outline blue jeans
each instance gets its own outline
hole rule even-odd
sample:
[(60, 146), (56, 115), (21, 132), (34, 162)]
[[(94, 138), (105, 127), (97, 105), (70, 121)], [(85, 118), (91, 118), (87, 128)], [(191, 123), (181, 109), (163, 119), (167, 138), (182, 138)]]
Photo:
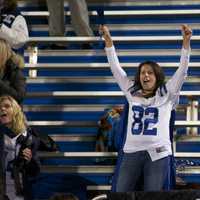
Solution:
[(137, 184), (139, 180), (141, 184), (141, 177), (143, 177), (142, 184), (143, 182), (143, 190), (146, 191), (157, 191), (162, 190), (163, 185), (167, 175), (167, 170), (165, 169), (168, 169), (169, 158), (167, 157), (152, 162), (150, 157), (147, 151), (138, 151), (140, 152), (130, 153), (124, 153), (122, 159), (118, 173), (116, 189), (116, 192), (129, 192), (134, 191), (137, 189), (138, 185)]

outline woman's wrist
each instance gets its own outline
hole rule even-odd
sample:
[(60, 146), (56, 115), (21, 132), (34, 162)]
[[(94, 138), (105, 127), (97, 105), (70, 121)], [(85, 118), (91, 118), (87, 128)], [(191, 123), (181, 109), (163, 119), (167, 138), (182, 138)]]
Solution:
[(113, 42), (110, 38), (109, 40), (105, 40), (105, 45), (108, 49), (109, 48), (113, 46)]
[(189, 49), (190, 47), (190, 40), (184, 39), (183, 40), (183, 48), (185, 49)]

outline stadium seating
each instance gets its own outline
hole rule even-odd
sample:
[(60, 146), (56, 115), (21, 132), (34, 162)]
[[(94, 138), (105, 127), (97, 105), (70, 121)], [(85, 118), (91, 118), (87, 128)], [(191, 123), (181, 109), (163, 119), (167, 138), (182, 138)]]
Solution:
[[(24, 108), (30, 125), (38, 129), (41, 134), (49, 134), (60, 147), (60, 152), (41, 152), (42, 173), (35, 190), (36, 199), (46, 199), (54, 192), (69, 190), (67, 184), (72, 183), (67, 181), (72, 174), (74, 179), (85, 186), (92, 197), (92, 192), (109, 190), (114, 167), (113, 164), (100, 164), (96, 162), (96, 158), (105, 158), (112, 159), (117, 157), (117, 152), (95, 152), (95, 143), (98, 126), (98, 121), (106, 108), (116, 105), (124, 105), (124, 97), (110, 71), (103, 47), (102, 39), (98, 35), (98, 24), (100, 20), (96, 11), (100, 8), (105, 9), (105, 22), (110, 28), (121, 64), (131, 78), (134, 74), (135, 70), (139, 63), (145, 60), (153, 60), (159, 63), (163, 67), (168, 80), (178, 67), (181, 44), (181, 38), (180, 25), (187, 23), (193, 28), (191, 62), (188, 77), (181, 92), (180, 104), (177, 109), (176, 132), (176, 141), (174, 142), (175, 156), (177, 160), (190, 160), (189, 164), (177, 170), (178, 175), (188, 181), (199, 182), (200, 167), (198, 163), (200, 157), (199, 144), (200, 123), (199, 119), (200, 81), (200, 35), (199, 17), (200, 13), (200, 1), (179, 0), (173, 1), (168, 0), (152, 1), (143, 0), (125, 1), (120, 0), (104, 1), (97, 0), (89, 1), (90, 19), (96, 37), (76, 37), (70, 23), (67, 1), (66, 2), (66, 37), (49, 37), (47, 18), (49, 14), (46, 9), (44, 1), (24, 1), (20, 0), (18, 5), (22, 13), (26, 16), (30, 29), (30, 39), (24, 54), (26, 63), (24, 72), (27, 77), (27, 96), (24, 102)], [(52, 42), (62, 42), (68, 46), (65, 50), (53, 50), (47, 47)], [(80, 49), (81, 44), (85, 42), (93, 42), (92, 50)], [(52, 184), (57, 185), (53, 190)], [(191, 162), (197, 164), (192, 166)]]

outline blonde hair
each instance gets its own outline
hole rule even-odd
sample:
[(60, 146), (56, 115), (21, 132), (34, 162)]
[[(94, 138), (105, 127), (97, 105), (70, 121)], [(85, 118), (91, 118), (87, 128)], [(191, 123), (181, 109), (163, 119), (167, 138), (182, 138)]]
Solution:
[(0, 39), (0, 53), (1, 57), (0, 66), (0, 72), (4, 72), (5, 71), (6, 63), (10, 58), (19, 68), (23, 68), (24, 66), (24, 59), (19, 55), (14, 52), (11, 48), (11, 47), (8, 42), (7, 43), (4, 39)]
[(27, 126), (27, 121), (25, 116), (20, 105), (19, 105), (15, 99), (10, 96), (6, 95), (2, 96), (0, 96), (0, 102), (1, 102), (5, 100), (9, 100), (11, 104), (11, 106), (13, 110), (13, 116), (12, 118), (11, 127), (10, 127), (13, 132), (17, 135), (21, 133), (26, 130)]

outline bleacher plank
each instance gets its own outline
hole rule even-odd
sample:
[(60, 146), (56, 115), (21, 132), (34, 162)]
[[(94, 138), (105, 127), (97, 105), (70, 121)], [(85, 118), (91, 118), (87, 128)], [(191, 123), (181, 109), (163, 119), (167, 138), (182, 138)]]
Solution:
[[(38, 84), (55, 83), (116, 83), (116, 81), (113, 77), (109, 76), (96, 76), (92, 77), (74, 76), (68, 76), (70, 77), (64, 76), (66, 77), (45, 77), (29, 78), (27, 79), (27, 83), (30, 84), (34, 84), (34, 83)], [(186, 81), (184, 82), (191, 83), (199, 83), (200, 81), (200, 77), (197, 77), (193, 76), (191, 77), (187, 77)], [(166, 80), (170, 80), (168, 79), (172, 77), (166, 77)]]
[(185, 169), (177, 170), (178, 175), (179, 174), (186, 174), (184, 175), (188, 174), (192, 174), (195, 175), (193, 174), (199, 175), (200, 171), (200, 166), (188, 166), (184, 168)]
[[(62, 70), (71, 69), (87, 69), (85, 70), (94, 69), (110, 69), (110, 67), (108, 63), (49, 63), (44, 63), (30, 64), (26, 63), (25, 68), (30, 70), (35, 69), (39, 70), (40, 69), (57, 70), (64, 69)], [(177, 68), (179, 63), (164, 63), (158, 62), (158, 64), (164, 68)], [(120, 63), (120, 65), (124, 68), (130, 68), (130, 69), (138, 67), (139, 63)], [(200, 62), (191, 62), (189, 67), (198, 68), (200, 67)]]
[[(150, 24), (135, 24), (131, 23), (133, 24), (124, 24), (122, 27), (121, 24), (107, 24), (108, 27), (111, 32), (120, 30), (121, 31), (139, 31), (143, 30), (147, 31), (156, 30), (160, 31), (161, 30), (180, 30), (181, 23), (168, 23)], [(42, 31), (46, 32), (50, 30), (49, 29), (48, 25), (42, 24), (32, 24), (34, 25), (30, 25), (30, 30), (33, 31)], [(188, 23), (189, 26), (194, 30), (199, 29), (200, 27), (199, 23)], [(66, 25), (66, 31), (73, 31), (73, 27), (69, 24), (70, 25)], [(91, 26), (94, 31), (98, 31), (98, 27), (95, 25), (91, 24)]]
[[(61, 166), (63, 165), (56, 166), (42, 165), (41, 169), (41, 173), (60, 173), (79, 174), (113, 174), (114, 170), (114, 166), (112, 165), (107, 165), (101, 166), (103, 165), (89, 166)], [(200, 167), (198, 166), (187, 166), (180, 170), (179, 168), (176, 172), (178, 173), (176, 174), (199, 174), (200, 170)]]
[[(28, 124), (31, 126), (80, 126), (89, 127), (93, 127), (97, 126), (97, 122), (93, 121), (28, 121)], [(178, 120), (175, 122), (175, 126), (178, 127), (195, 127), (200, 126), (200, 121), (188, 121), (182, 120)]]
[(91, 121), (28, 121), (28, 125), (31, 126), (46, 126), (44, 127), (49, 126), (73, 126), (77, 127), (75, 126), (82, 127), (94, 127), (94, 126), (96, 127), (97, 126), (97, 122)]
[(49, 166), (42, 165), (41, 170), (42, 173), (62, 173), (79, 174), (109, 174), (113, 173), (114, 167), (115, 166), (104, 165), (106, 166), (101, 165), (91, 166), (63, 166), (61, 165), (57, 166), (53, 166), (47, 165)]
[[(89, 5), (93, 5), (97, 4), (98, 5), (102, 3), (104, 3), (104, 5), (119, 6), (134, 6), (132, 5), (139, 6), (149, 6), (156, 5), (154, 6), (171, 5), (169, 6), (178, 5), (199, 5), (200, 1), (198, 0), (192, 0), (194, 1), (188, 0), (172, 0), (174, 1), (168, 0), (150, 0), (152, 1), (146, 0), (139, 0), (141, 1), (135, 0), (125, 0), (127, 1), (119, 0), (87, 0), (87, 2)], [(41, 4), (39, 5), (44, 5), (46, 4), (46, 0), (18, 0), (18, 3), (19, 7), (24, 7), (30, 5), (36, 6), (38, 5), (37, 3)], [(66, 6), (68, 5), (68, 0), (66, 0), (64, 1)]]
[(104, 191), (112, 189), (111, 188), (111, 186), (109, 185), (88, 185), (87, 188), (87, 190), (92, 190), (90, 191), (94, 190), (96, 191), (99, 190), (97, 191), (103, 190)]
[(45, 158), (45, 157), (52, 158), (110, 158), (110, 157), (112, 158), (117, 156), (117, 152), (50, 152), (52, 153), (46, 152), (40, 152), (39, 155), (40, 157)]
[[(44, 50), (38, 49), (37, 57), (45, 57), (51, 56), (55, 57), (60, 56), (70, 56), (74, 57), (79, 56), (86, 56), (84, 57), (91, 56), (104, 56), (106, 57), (105, 51), (102, 49), (92, 49), (94, 50), (79, 49), (73, 50), (75, 49), (69, 50), (70, 49), (62, 50), (54, 50), (48, 49), (50, 50)], [(180, 50), (182, 49), (167, 49), (169, 48), (163, 49), (158, 49), (152, 48), (150, 49), (116, 49), (117, 55), (120, 56), (180, 56)], [(167, 66), (174, 66), (174, 65), (178, 66), (179, 62), (158, 62), (162, 67), (162, 65)], [(132, 65), (134, 67), (139, 65), (139, 63), (133, 62), (123, 62), (119, 63), (128, 67)], [(98, 62), (91, 62), (90, 60), (88, 67), (90, 67), (90, 65), (102, 65), (109, 66), (108, 62), (102, 62), (104, 63)], [(199, 56), (199, 49), (192, 49), (191, 54), (191, 56)], [(67, 64), (78, 65), (85, 65), (85, 63), (73, 62), (71, 63), (66, 63), (66, 66)], [(50, 66), (53, 64), (65, 64), (65, 63), (61, 63), (57, 62), (59, 63), (36, 63), (38, 64), (45, 65), (49, 64)], [(191, 62), (190, 64), (195, 66), (199, 66), (199, 62)], [(29, 51), (25, 51), (25, 57), (29, 57), (30, 56)], [(31, 63), (26, 63), (27, 67)]]
[[(127, 10), (115, 10), (109, 11), (105, 10), (104, 13), (105, 16), (121, 16), (119, 17), (128, 16), (128, 17), (135, 16), (141, 16), (160, 15), (158, 16), (165, 15), (185, 15), (183, 16), (192, 15), (196, 15), (200, 14), (200, 10), (198, 9), (190, 9), (192, 10), (186, 9), (188, 10)], [(45, 17), (49, 16), (49, 12), (47, 11), (22, 11), (21, 14), (26, 17)], [(98, 13), (96, 11), (92, 11), (88, 14), (91, 15), (98, 16)], [(72, 14), (68, 11), (64, 13), (66, 16), (70, 16)]]
[[(107, 158), (113, 158), (117, 157), (118, 153), (116, 152), (40, 152), (39, 155), (42, 158), (67, 158), (65, 159), (72, 158)], [(175, 159), (176, 158), (200, 158), (200, 153), (198, 152), (174, 152)]]
[(192, 120), (188, 121), (183, 121), (179, 120), (181, 121), (177, 120), (175, 123), (175, 126), (184, 127), (195, 127), (200, 126), (200, 121), (190, 121)]
[(175, 152), (175, 155), (173, 155), (177, 158), (200, 158), (200, 153), (198, 152)]
[[(29, 40), (26, 42), (30, 45), (31, 44), (51, 43), (56, 43), (60, 42), (65, 43), (71, 43), (71, 42), (75, 43), (94, 42), (99, 42), (103, 40), (101, 37), (88, 37), (73, 36), (69, 37), (29, 37)], [(113, 42), (117, 43), (122, 42), (130, 43), (131, 42), (156, 42), (154, 41), (161, 42), (175, 42), (182, 41), (182, 36), (113, 36), (112, 38)], [(197, 35), (193, 35), (195, 36), (192, 36), (191, 41), (200, 41), (200, 36)]]
[[(23, 107), (23, 111), (26, 112), (45, 112), (43, 111), (50, 112), (56, 111), (65, 112), (70, 112), (70, 111), (74, 112), (79, 111), (79, 112), (84, 111), (94, 111), (92, 112), (104, 111), (105, 109), (113, 107), (115, 105), (107, 104), (99, 104), (101, 105), (95, 104), (85, 105), (79, 104), (73, 105), (75, 104), (69, 104), (65, 105), (24, 105)], [(122, 104), (118, 104), (117, 106), (123, 106)]]
[(86, 134), (80, 134), (74, 133), (76, 134), (72, 134), (66, 133), (68, 134), (50, 134), (49, 136), (56, 142), (96, 142), (96, 135)]
[[(45, 158), (67, 158), (65, 159), (74, 158), (116, 158), (118, 154), (117, 152), (41, 152), (40, 151), (39, 156), (44, 159)], [(200, 153), (198, 152), (174, 152), (175, 159), (176, 158), (200, 158)]]
[[(124, 95), (125, 94), (121, 91), (54, 91), (52, 92), (29, 92), (27, 95), (27, 97), (37, 98), (38, 97), (51, 97), (51, 96), (59, 98), (60, 97), (66, 97), (70, 98), (75, 97), (80, 97), (84, 98), (93, 97), (112, 97), (114, 98), (119, 97), (123, 97)], [(181, 91), (180, 94), (182, 96), (200, 96), (200, 91)]]
[(179, 135), (177, 139), (176, 137), (176, 142), (200, 142), (200, 136), (198, 135), (181, 135), (180, 137)]

